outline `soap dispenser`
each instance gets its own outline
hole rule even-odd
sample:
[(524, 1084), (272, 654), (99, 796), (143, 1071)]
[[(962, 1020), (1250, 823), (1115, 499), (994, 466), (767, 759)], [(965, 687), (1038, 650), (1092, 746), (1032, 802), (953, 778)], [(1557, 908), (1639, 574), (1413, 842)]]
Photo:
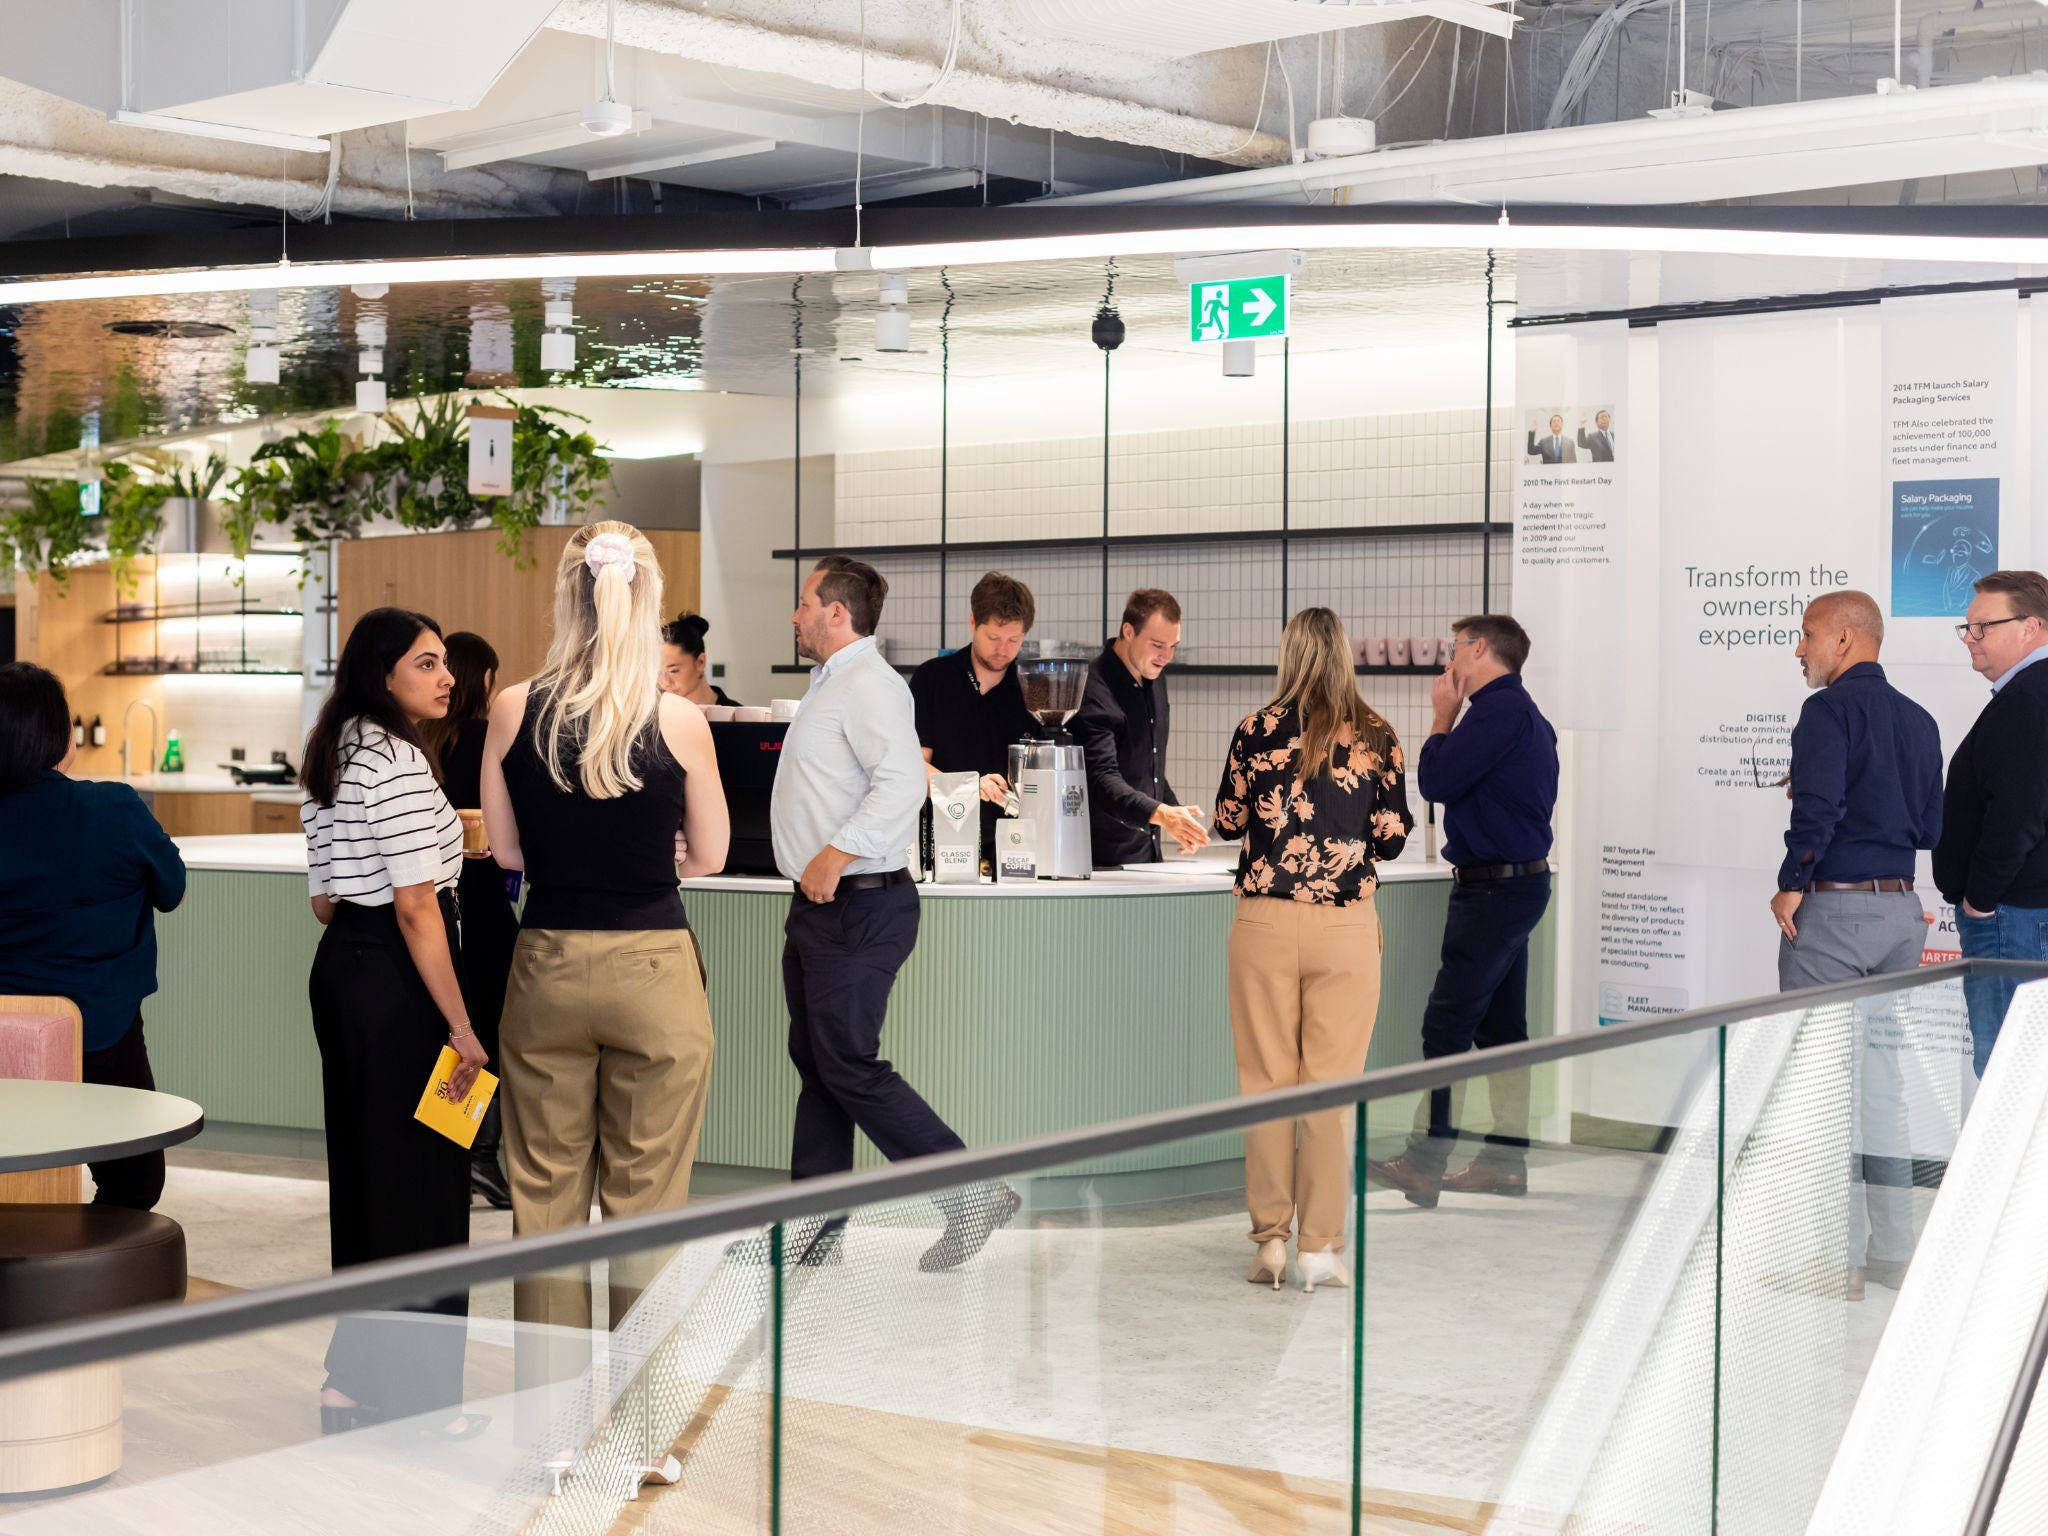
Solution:
[(174, 729), (167, 733), (167, 743), (159, 771), (166, 773), (180, 773), (185, 769), (178, 732)]

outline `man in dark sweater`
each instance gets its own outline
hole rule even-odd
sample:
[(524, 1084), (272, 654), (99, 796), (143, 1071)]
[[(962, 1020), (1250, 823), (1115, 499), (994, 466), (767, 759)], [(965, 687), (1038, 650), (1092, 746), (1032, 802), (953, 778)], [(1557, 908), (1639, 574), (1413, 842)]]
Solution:
[(1197, 807), (1178, 805), (1165, 776), (1170, 718), (1164, 673), (1179, 645), (1182, 617), (1177, 600), (1161, 589), (1139, 589), (1129, 595), (1119, 632), (1090, 665), (1082, 704), (1066, 729), (1084, 753), (1088, 784), (1093, 864), (1099, 869), (1160, 860), (1162, 829), (1185, 854), (1205, 845), (1209, 837)]
[[(1933, 855), (1934, 877), (1943, 897), (1954, 905), (1961, 948), (1966, 957), (2048, 961), (2048, 668), (2036, 664), (2048, 659), (2048, 578), (2034, 571), (1996, 571), (1978, 581), (1963, 624), (1957, 626), (1975, 670), (1991, 684), (1992, 697), (1951, 759), (1944, 802), (1942, 835)], [(2009, 977), (1971, 977), (1964, 984), (1977, 1074), (1982, 1077), (2018, 981)]]
[[(1528, 694), (1519, 675), (1531, 644), (1521, 624), (1505, 615), (1478, 615), (1458, 621), (1446, 670), (1433, 687), (1434, 724), (1418, 758), (1417, 784), (1424, 798), (1444, 805), (1445, 856), (1454, 869), (1438, 975), (1423, 1014), (1422, 1041), (1425, 1060), (1526, 1040), (1529, 941), (1551, 898), (1550, 854), (1559, 769), (1555, 732)], [(1441, 1192), (1524, 1195), (1530, 1088), (1526, 1069), (1486, 1077), (1493, 1126), (1479, 1155), (1454, 1174), (1444, 1172), (1457, 1132), (1451, 1089), (1432, 1091), (1399, 1158), (1369, 1163), (1370, 1174), (1420, 1207), (1435, 1207)]]

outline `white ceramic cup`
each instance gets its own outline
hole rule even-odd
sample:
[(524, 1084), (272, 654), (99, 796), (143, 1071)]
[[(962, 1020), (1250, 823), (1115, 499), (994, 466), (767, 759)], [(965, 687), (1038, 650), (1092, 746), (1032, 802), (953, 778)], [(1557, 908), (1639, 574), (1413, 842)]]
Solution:
[(1369, 651), (1370, 643), (1368, 639), (1361, 637), (1355, 637), (1351, 642), (1354, 664), (1360, 666), (1367, 665), (1369, 661)]
[(1416, 636), (1409, 639), (1413, 664), (1420, 666), (1435, 666), (1440, 664), (1440, 655), (1441, 643), (1437, 636)]
[(1388, 664), (1392, 666), (1403, 667), (1413, 664), (1411, 642), (1408, 637), (1390, 637), (1387, 642), (1387, 654)]
[(1389, 647), (1386, 637), (1372, 636), (1363, 641), (1366, 648), (1366, 664), (1377, 667), (1388, 665)]
[(796, 719), (802, 701), (798, 699), (773, 699), (770, 706), (772, 719), (776, 721), (790, 721)]
[(736, 706), (715, 705), (703, 706), (703, 711), (708, 721), (723, 722), (730, 722), (734, 719), (736, 712)]
[(733, 719), (739, 723), (770, 723), (774, 718), (772, 710), (766, 707), (752, 706), (736, 707)]

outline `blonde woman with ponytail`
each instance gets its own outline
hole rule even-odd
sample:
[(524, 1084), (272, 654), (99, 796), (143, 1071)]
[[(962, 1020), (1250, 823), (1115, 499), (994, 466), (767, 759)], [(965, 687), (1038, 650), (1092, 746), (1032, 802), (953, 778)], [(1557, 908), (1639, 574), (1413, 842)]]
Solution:
[[(556, 576), (553, 637), (540, 673), (501, 692), (491, 708), (481, 795), (494, 858), (507, 871), (523, 871), (530, 887), (502, 1014), (503, 1130), (517, 1235), (585, 1223), (594, 1191), (607, 1218), (686, 1203), (714, 1049), (701, 958), (677, 888), (677, 876), (717, 873), (725, 862), (729, 830), (710, 734), (702, 711), (661, 690), (663, 577), (649, 540), (627, 523), (606, 520), (578, 530), (567, 542)], [(520, 1286), (521, 1320), (588, 1328), (588, 1287), (541, 1280)], [(620, 1318), (621, 1265), (614, 1261), (614, 1323)]]
[[(1412, 827), (1401, 748), (1390, 726), (1359, 696), (1349, 639), (1334, 612), (1317, 606), (1297, 612), (1282, 634), (1275, 698), (1237, 727), (1218, 794), (1214, 826), (1218, 837), (1243, 839), (1236, 880), (1237, 910), (1228, 945), (1229, 1003), (1241, 1089), (1246, 1096), (1362, 1072), (1379, 1001), (1382, 938), (1374, 902), (1376, 861), (1397, 858)], [(1341, 1109), (1255, 1127), (1246, 1133), (1246, 1187), (1256, 1255), (1246, 1278), (1279, 1289), (1287, 1268), (1287, 1239), (1298, 1232), (1297, 1259), (1304, 1287), (1350, 1283), (1341, 1252), (1350, 1193), (1348, 1112)]]

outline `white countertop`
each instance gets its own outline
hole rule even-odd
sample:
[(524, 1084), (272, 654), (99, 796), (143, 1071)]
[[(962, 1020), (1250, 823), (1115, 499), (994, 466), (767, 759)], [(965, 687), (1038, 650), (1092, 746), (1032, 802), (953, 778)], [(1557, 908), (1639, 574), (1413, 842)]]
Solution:
[[(1068, 898), (1089, 896), (1184, 895), (1215, 894), (1227, 891), (1234, 868), (1235, 849), (1219, 847), (1208, 850), (1204, 858), (1100, 872), (1087, 881), (980, 882), (973, 885), (921, 885), (923, 894), (941, 898), (1012, 897)], [(175, 840), (189, 869), (305, 875), (306, 865), (304, 838), (289, 834), (185, 837)], [(772, 876), (707, 876), (681, 882), (683, 890), (788, 893), (790, 883)], [(1379, 866), (1382, 884), (1449, 879), (1450, 867), (1444, 863), (1403, 862)]]
[(90, 782), (124, 782), (141, 793), (162, 794), (225, 794), (230, 793), (284, 795), (296, 805), (300, 796), (293, 784), (236, 784), (226, 772), (187, 772), (172, 773), (155, 772), (125, 777), (118, 775), (83, 775)]

